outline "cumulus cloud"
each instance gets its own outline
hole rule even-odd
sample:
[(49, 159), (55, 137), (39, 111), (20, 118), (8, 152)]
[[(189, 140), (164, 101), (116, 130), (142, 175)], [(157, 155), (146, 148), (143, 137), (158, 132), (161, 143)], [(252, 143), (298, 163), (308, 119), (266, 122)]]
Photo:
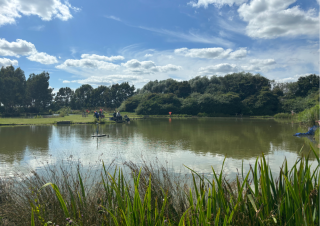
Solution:
[(42, 52), (38, 52), (33, 54), (26, 58), (29, 59), (31, 61), (40, 62), (38, 63), (45, 64), (53, 64), (58, 63), (58, 61), (56, 57), (54, 56), (49, 55), (46, 53)]
[(240, 6), (238, 10), (239, 16), (245, 21), (249, 23), (246, 28), (246, 32), (250, 37), (259, 38), (263, 38), (267, 39), (287, 36), (291, 37), (300, 35), (315, 36), (319, 34), (319, 17), (316, 13), (315, 9), (311, 9), (307, 11), (300, 10), (299, 6), (295, 6), (288, 8), (290, 5), (296, 2), (296, 0), (252, 0), (249, 4), (245, 3)]
[(0, 26), (6, 24), (12, 24), (16, 22), (15, 18), (20, 18), (22, 14), (27, 16), (34, 15), (39, 16), (42, 20), (49, 21), (54, 18), (58, 18), (64, 21), (71, 19), (72, 17), (70, 10), (78, 11), (81, 9), (74, 7), (72, 7), (68, 1), (62, 3), (61, 0), (40, 0), (42, 1), (34, 0), (2, 0), (0, 3)]
[(9, 42), (4, 39), (0, 39), (0, 55), (5, 56), (13, 56), (17, 57), (21, 56), (25, 56), (33, 54), (37, 52), (35, 47), (34, 44), (31, 43), (24, 40), (18, 39), (17, 38), (16, 42)]
[(101, 55), (91, 54), (83, 54), (82, 53), (81, 58), (86, 59), (96, 60), (101, 61), (109, 61), (122, 60), (126, 59), (124, 57), (119, 55), (117, 56), (113, 56), (109, 57)]
[(0, 39), (0, 55), (5, 56), (12, 56), (16, 57), (25, 56), (30, 56), (27, 59), (38, 62), (42, 64), (51, 64), (58, 63), (56, 57), (50, 55), (44, 52), (38, 52), (33, 44), (24, 40), (18, 39), (14, 42), (8, 42), (8, 41), (4, 39)]
[(171, 71), (176, 71), (181, 69), (183, 67), (170, 64), (168, 64), (164, 66), (156, 66), (154, 62), (152, 61), (138, 61), (137, 59), (133, 59), (128, 61), (125, 63), (120, 64), (128, 69), (127, 70), (127, 71), (138, 74), (152, 74), (156, 72), (161, 72), (165, 73)]
[(65, 62), (55, 67), (61, 69), (66, 69), (71, 67), (82, 68), (88, 68), (99, 69), (112, 70), (116, 69), (120, 66), (115, 64), (103, 61), (87, 59), (81, 59), (77, 60), (71, 59), (67, 59)]
[(198, 7), (196, 8), (202, 7), (207, 8), (209, 4), (212, 4), (216, 6), (216, 7), (220, 7), (226, 4), (227, 5), (232, 6), (233, 4), (238, 5), (239, 5), (243, 3), (248, 1), (246, 0), (198, 0), (197, 2), (193, 1), (189, 2), (188, 4), (194, 7)]
[(273, 59), (253, 59), (249, 61), (249, 65), (247, 65), (241, 66), (242, 69), (246, 71), (266, 71), (270, 69), (275, 68), (276, 61)]
[(232, 52), (232, 49), (226, 49), (226, 50), (220, 47), (215, 47), (217, 48), (210, 48), (192, 49), (184, 48), (176, 49), (173, 51), (177, 54), (182, 55), (187, 57), (196, 58), (218, 59), (225, 58), (237, 59), (246, 57), (247, 52), (246, 48), (242, 48), (236, 51)]
[(13, 65), (13, 66), (18, 65), (18, 61), (17, 60), (13, 60), (6, 58), (0, 58), (0, 67), (4, 66), (4, 67), (8, 66)]
[(232, 59), (238, 59), (245, 58), (247, 55), (247, 49), (245, 48), (240, 48), (240, 49), (230, 53), (230, 54), (229, 58)]
[(203, 75), (214, 74), (225, 74), (234, 72), (238, 72), (239, 71), (238, 67), (234, 64), (222, 63), (223, 64), (219, 64), (212, 66), (202, 67), (199, 69), (199, 73)]

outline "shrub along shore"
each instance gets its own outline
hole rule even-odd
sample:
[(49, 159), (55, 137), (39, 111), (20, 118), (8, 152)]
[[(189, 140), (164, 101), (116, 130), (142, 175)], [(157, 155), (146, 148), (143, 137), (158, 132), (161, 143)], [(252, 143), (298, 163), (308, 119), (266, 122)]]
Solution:
[[(0, 181), (0, 225), (138, 225), (250, 225), (285, 225), (289, 226), (302, 225), (319, 225), (319, 158), (312, 146), (309, 154), (298, 158), (292, 168), (288, 168), (288, 164), (285, 160), (277, 175), (271, 171), (264, 155), (257, 159), (254, 165), (250, 166), (249, 172), (243, 172), (243, 167), (234, 180), (230, 181), (225, 178), (223, 167), (219, 173), (212, 168), (212, 178), (205, 177), (188, 168), (192, 176), (189, 180), (181, 175), (172, 174), (165, 167), (145, 162), (138, 166), (131, 162), (125, 162), (122, 168), (107, 166), (102, 162), (100, 171), (93, 165), (85, 174), (80, 163), (76, 164), (71, 160), (67, 168), (48, 165), (45, 172), (40, 175), (33, 171), (33, 176), (25, 178)], [(310, 155), (314, 155), (318, 165), (312, 168), (309, 160)], [(129, 170), (131, 174), (125, 173)]]

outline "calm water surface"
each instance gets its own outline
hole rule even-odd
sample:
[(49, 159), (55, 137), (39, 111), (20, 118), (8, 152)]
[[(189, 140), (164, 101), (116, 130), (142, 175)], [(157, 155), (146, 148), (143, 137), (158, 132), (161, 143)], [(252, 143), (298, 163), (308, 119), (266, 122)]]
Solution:
[[(211, 173), (211, 165), (216, 170), (220, 170), (224, 158), (226, 155), (225, 172), (233, 177), (240, 168), (243, 160), (245, 169), (249, 168), (249, 163), (253, 164), (258, 156), (265, 154), (273, 171), (277, 171), (286, 157), (291, 166), (298, 156), (299, 152), (304, 145), (302, 153), (306, 153), (309, 149), (307, 139), (291, 136), (297, 132), (302, 132), (298, 125), (289, 123), (283, 123), (272, 120), (229, 118), (210, 118), (206, 119), (154, 119), (133, 121), (129, 124), (109, 124), (100, 126), (100, 132), (110, 135), (109, 137), (95, 138), (90, 137), (97, 129), (97, 125), (31, 126), (0, 127), (0, 176), (11, 175), (16, 171), (26, 171), (28, 167), (40, 171), (44, 161), (54, 164), (71, 156), (73, 160), (80, 161), (85, 165), (93, 164), (100, 159), (109, 162), (114, 159), (120, 164), (130, 160), (139, 164), (143, 159), (152, 161), (156, 159), (166, 164), (174, 171), (188, 172), (183, 163), (199, 172)], [(319, 144), (312, 143), (315, 148)]]

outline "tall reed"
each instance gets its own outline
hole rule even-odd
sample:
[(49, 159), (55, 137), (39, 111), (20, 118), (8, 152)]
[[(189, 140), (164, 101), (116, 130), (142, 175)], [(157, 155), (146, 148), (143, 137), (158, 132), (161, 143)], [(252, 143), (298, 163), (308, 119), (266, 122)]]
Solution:
[[(319, 225), (319, 168), (320, 160), (314, 149), (310, 146), (311, 150), (308, 155), (298, 158), (291, 169), (285, 160), (275, 180), (264, 155), (257, 159), (254, 165), (250, 166), (249, 172), (244, 172), (243, 168), (234, 181), (228, 181), (223, 174), (223, 166), (220, 172), (216, 172), (212, 167), (213, 178), (208, 178), (187, 167), (191, 173), (191, 184), (181, 179), (173, 180), (167, 169), (162, 167), (156, 169), (150, 164), (144, 163), (140, 167), (132, 163), (125, 163), (123, 168), (108, 168), (103, 162), (99, 177), (92, 181), (91, 186), (87, 185), (86, 177), (78, 167), (73, 175), (65, 174), (60, 178), (55, 178), (56, 183), (47, 183), (37, 188), (39, 184), (36, 180), (32, 183), (26, 183), (25, 197), (14, 197), (18, 193), (7, 187), (5, 192), (7, 198), (1, 209), (0, 216), (4, 218), (4, 225), (52, 225), (165, 225), (307, 225)], [(318, 165), (311, 171), (310, 154), (315, 156)], [(24, 211), (10, 219), (10, 214), (15, 209), (18, 213), (20, 207)], [(124, 170), (130, 169), (131, 177), (126, 177)]]
[(311, 124), (311, 125), (315, 124), (315, 121), (320, 119), (320, 114), (319, 109), (320, 111), (320, 106), (319, 104), (309, 109), (307, 109), (299, 113), (298, 112), (297, 118), (299, 121), (304, 123)]

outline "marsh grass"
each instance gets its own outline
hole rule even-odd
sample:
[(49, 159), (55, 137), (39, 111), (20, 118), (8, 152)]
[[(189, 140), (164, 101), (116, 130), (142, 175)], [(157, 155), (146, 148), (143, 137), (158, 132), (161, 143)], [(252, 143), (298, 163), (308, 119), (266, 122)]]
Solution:
[(316, 120), (319, 120), (320, 118), (320, 114), (319, 109), (320, 111), (320, 106), (319, 104), (309, 109), (307, 109), (297, 114), (297, 118), (300, 122), (305, 123), (310, 125), (314, 125)]
[(289, 119), (293, 119), (294, 117), (292, 114), (288, 113), (277, 113), (279, 114), (275, 114), (274, 117), (274, 118)]
[[(120, 169), (113, 163), (107, 165), (101, 162), (99, 169), (96, 165), (84, 171), (81, 163), (70, 162), (67, 168), (55, 166), (48, 166), (44, 174), (39, 175), (33, 171), (33, 176), (19, 180), (11, 179), (1, 183), (1, 197), (0, 217), (2, 217), (2, 225), (128, 225), (253, 225), (319, 225), (319, 158), (312, 146), (309, 154), (298, 158), (292, 168), (288, 168), (288, 164), (285, 160), (275, 179), (263, 154), (251, 167), (249, 172), (243, 172), (243, 166), (234, 181), (228, 181), (223, 174), (223, 166), (219, 173), (212, 168), (213, 178), (208, 178), (187, 167), (191, 173), (189, 177), (170, 173), (167, 167), (149, 162), (143, 162), (139, 165), (126, 161)], [(318, 164), (313, 171), (309, 159), (310, 154), (315, 154)]]

